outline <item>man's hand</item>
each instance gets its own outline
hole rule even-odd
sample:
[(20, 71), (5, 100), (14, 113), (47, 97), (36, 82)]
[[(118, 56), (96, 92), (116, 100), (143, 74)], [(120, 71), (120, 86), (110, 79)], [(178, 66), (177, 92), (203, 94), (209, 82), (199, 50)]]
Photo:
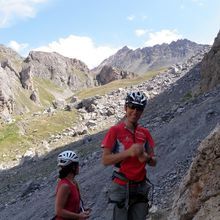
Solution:
[(146, 162), (144, 161), (148, 162), (151, 158), (150, 155), (145, 152), (143, 152), (138, 158), (140, 162)]
[(129, 156), (133, 157), (134, 156), (139, 156), (143, 154), (144, 152), (144, 148), (143, 144), (140, 144), (136, 143), (132, 145), (127, 151)]
[(141, 162), (145, 162), (149, 165), (152, 166), (156, 166), (156, 162), (157, 162), (155, 157), (151, 157), (150, 155), (145, 152), (143, 154), (138, 157), (139, 161)]

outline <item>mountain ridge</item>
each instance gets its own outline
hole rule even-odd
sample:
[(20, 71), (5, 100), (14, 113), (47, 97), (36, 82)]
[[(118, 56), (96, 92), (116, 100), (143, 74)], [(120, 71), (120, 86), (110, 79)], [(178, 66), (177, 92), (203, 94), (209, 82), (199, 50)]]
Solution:
[(208, 50), (211, 46), (199, 44), (186, 39), (174, 41), (169, 44), (165, 44), (165, 43), (151, 47), (138, 48), (134, 50), (130, 49), (126, 46), (122, 48), (115, 54), (104, 60), (99, 66), (91, 71), (98, 73), (103, 66), (107, 65), (122, 69), (135, 73), (142, 74), (149, 70), (157, 68), (166, 67), (173, 64), (184, 62), (194, 54), (202, 50)]

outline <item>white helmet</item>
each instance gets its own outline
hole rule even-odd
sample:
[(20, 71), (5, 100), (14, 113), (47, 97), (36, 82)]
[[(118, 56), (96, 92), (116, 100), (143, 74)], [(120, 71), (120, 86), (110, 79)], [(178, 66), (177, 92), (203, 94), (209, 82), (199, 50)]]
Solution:
[(132, 92), (127, 93), (127, 98), (126, 96), (125, 102), (126, 104), (130, 104), (129, 103), (141, 106), (144, 108), (145, 107), (147, 103), (147, 99), (146, 95), (142, 92), (139, 91), (135, 92), (134, 91)]
[(79, 159), (75, 152), (68, 150), (66, 151), (65, 151), (59, 154), (57, 159), (58, 163), (58, 166), (66, 166), (73, 162), (75, 162), (79, 163)]

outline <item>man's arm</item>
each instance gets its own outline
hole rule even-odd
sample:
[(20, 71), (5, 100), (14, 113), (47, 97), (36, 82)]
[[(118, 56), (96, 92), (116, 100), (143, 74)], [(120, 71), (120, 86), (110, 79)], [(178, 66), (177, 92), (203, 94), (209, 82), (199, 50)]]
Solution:
[(112, 154), (111, 149), (103, 147), (102, 161), (103, 165), (112, 165), (117, 163), (129, 157), (136, 156), (138, 156), (142, 154), (143, 152), (143, 145), (138, 144), (134, 144), (128, 149), (118, 153)]

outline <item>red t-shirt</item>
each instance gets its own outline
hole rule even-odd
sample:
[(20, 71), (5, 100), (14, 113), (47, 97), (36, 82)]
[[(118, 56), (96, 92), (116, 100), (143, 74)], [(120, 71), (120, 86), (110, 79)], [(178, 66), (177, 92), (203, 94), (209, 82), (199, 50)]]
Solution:
[[(105, 148), (111, 149), (112, 153), (122, 152), (123, 151), (131, 147), (132, 144), (137, 143), (144, 144), (146, 151), (151, 155), (149, 156), (154, 156), (154, 152), (153, 149), (155, 144), (153, 139), (148, 129), (138, 125), (135, 129), (135, 131), (133, 132), (127, 128), (124, 122), (123, 122), (111, 127), (107, 133), (103, 141), (102, 142), (102, 147)], [(146, 162), (141, 162), (137, 159), (139, 158), (135, 156), (134, 157), (130, 157), (122, 161), (120, 164), (119, 172), (125, 174), (126, 178), (132, 181), (142, 181), (146, 176), (146, 172), (145, 165), (146, 167)], [(120, 184), (125, 184), (125, 182), (119, 179), (115, 178), (114, 181)]]
[[(70, 194), (67, 201), (65, 206), (64, 208), (69, 211), (76, 213), (79, 213), (80, 211), (80, 194), (77, 186), (73, 183), (67, 179), (66, 178), (62, 178), (58, 183), (56, 191), (57, 192), (59, 188), (62, 184), (67, 184), (69, 186), (70, 190)], [(56, 215), (56, 220), (65, 220), (64, 218), (57, 216)]]

